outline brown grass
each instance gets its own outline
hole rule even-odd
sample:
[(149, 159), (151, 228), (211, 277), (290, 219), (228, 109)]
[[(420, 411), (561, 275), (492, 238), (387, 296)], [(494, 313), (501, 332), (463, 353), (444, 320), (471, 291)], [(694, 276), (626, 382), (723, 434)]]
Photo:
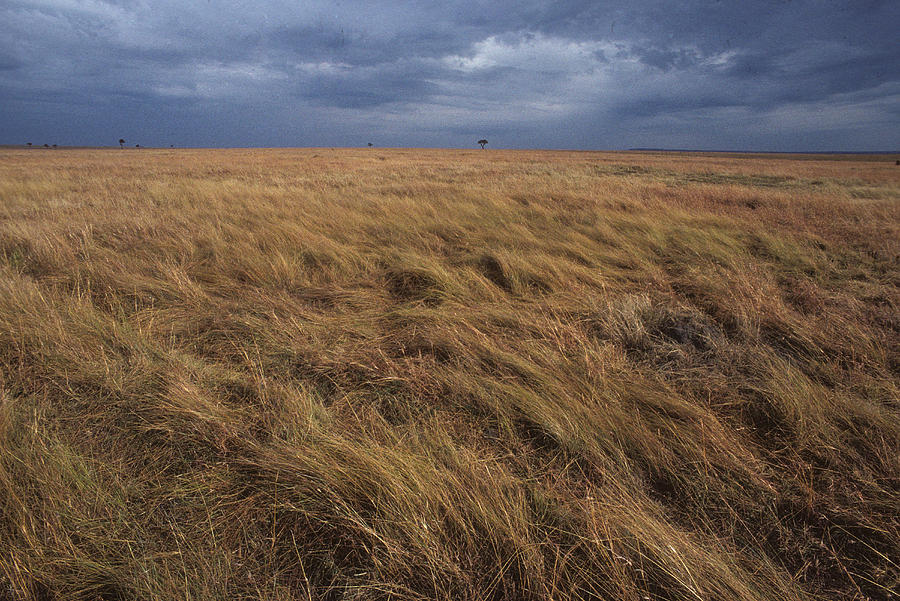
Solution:
[(900, 174), (893, 157), (809, 157), (421, 150), (120, 150), (0, 151), (0, 600), (105, 599), (647, 599), (709, 600), (894, 599), (900, 586)]

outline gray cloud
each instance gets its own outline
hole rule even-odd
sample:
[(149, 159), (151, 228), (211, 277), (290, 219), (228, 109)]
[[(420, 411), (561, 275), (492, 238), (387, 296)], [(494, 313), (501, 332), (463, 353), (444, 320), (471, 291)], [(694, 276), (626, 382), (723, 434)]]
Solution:
[(543, 1), (475, 0), (428, 6), (411, 0), (389, 2), (268, 0), (251, 5), (235, 0), (188, 3), (160, 0), (151, 4), (97, 0), (8, 0), (0, 9), (0, 142), (49, 141), (65, 144), (110, 144), (122, 136), (149, 145), (354, 145), (359, 144), (459, 146), (488, 135), (494, 148), (544, 146), (594, 148), (661, 146), (771, 149), (775, 150), (896, 149), (899, 143), (900, 57), (895, 38), (900, 19), (898, 4), (889, 1), (765, 0), (750, 2), (644, 0), (625, 4), (579, 0)]

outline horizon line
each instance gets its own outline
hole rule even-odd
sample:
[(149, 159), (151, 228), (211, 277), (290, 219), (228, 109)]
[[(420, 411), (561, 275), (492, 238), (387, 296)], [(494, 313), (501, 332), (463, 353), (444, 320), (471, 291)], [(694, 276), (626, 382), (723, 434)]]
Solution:
[[(542, 151), (600, 153), (627, 152), (699, 153), (732, 154), (783, 154), (816, 155), (889, 155), (900, 154), (900, 149), (896, 150), (777, 150), (731, 149), (681, 148), (640, 147), (613, 149), (586, 149), (541, 147), (519, 148), (486, 148), (455, 146), (346, 146), (195, 146), (188, 145), (180, 146), (176, 145), (164, 146), (149, 145), (133, 146), (68, 144), (70, 145), (57, 145), (56, 149), (66, 148), (71, 149), (151, 149), (174, 150), (181, 149), (204, 150), (226, 150), (235, 149), (278, 150), (299, 149), (314, 150), (318, 149), (343, 150), (355, 149), (366, 150), (465, 150)], [(29, 146), (22, 143), (1, 143), (0, 148), (45, 149), (43, 144)]]

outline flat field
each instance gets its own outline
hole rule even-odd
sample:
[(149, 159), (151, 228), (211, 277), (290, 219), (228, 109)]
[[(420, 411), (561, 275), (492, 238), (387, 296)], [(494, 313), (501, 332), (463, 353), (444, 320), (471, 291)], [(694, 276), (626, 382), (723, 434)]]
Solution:
[(900, 578), (900, 169), (891, 157), (417, 150), (18, 150), (0, 149), (0, 601), (175, 599), (716, 600), (897, 599)]

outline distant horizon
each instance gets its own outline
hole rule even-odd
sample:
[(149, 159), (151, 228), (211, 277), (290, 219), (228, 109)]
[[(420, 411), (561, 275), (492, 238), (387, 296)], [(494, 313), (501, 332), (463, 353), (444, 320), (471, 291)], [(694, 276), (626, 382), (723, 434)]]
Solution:
[[(740, 149), (688, 148), (663, 148), (649, 147), (627, 148), (574, 148), (552, 147), (492, 147), (488, 145), (483, 151), (497, 150), (512, 151), (541, 151), (601, 153), (650, 152), (683, 153), (744, 154), (832, 155), (893, 155), (900, 154), (900, 149), (896, 150), (774, 150)], [(260, 150), (273, 149), (305, 149), (309, 150), (322, 149), (348, 149), (373, 150), (378, 149), (401, 150), (482, 150), (477, 144), (472, 146), (411, 146), (347, 145), (275, 146), (237, 145), (233, 146), (147, 145), (141, 144), (139, 148), (127, 143), (122, 148), (117, 144), (99, 145), (77, 144), (57, 144), (57, 150), (62, 148), (77, 149), (108, 149), (127, 150), (154, 149), (173, 150), (182, 149), (205, 150), (252, 149)], [(25, 143), (0, 143), (1, 148), (22, 148), (45, 149), (42, 143), (29, 146)], [(53, 150), (52, 143), (49, 149)]]

